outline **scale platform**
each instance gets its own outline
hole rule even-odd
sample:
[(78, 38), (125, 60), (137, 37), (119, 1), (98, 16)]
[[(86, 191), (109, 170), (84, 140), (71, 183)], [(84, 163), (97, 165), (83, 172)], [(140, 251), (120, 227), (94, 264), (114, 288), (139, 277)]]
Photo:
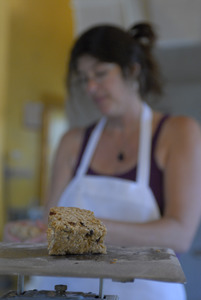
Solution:
[[(107, 245), (107, 254), (72, 255), (60, 256), (49, 256), (47, 250), (47, 244), (6, 243), (2, 242), (0, 245), (0, 275), (18, 275), (18, 288), (15, 296), (19, 298), (6, 298), (9, 299), (21, 299), (24, 292), (23, 287), (23, 280), (24, 276), (41, 276), (98, 278), (100, 279), (100, 284), (99, 295), (84, 295), (80, 294), (78, 298), (70, 296), (72, 298), (63, 298), (68, 292), (63, 292), (62, 300), (63, 299), (103, 299), (102, 290), (103, 278), (109, 278), (115, 281), (124, 282), (130, 282), (136, 279), (144, 279), (168, 282), (186, 283), (186, 279), (178, 259), (173, 250), (165, 248), (153, 247), (120, 247)], [(107, 296), (111, 298), (104, 297), (107, 300), (119, 299), (117, 296)], [(54, 298), (61, 295), (56, 294)], [(41, 296), (37, 299), (43, 299)]]

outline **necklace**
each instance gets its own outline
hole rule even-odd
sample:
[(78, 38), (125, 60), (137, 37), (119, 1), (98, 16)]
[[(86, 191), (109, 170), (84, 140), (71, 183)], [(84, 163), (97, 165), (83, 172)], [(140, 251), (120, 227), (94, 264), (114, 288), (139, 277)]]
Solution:
[(119, 161), (123, 161), (125, 158), (125, 154), (123, 152), (119, 152), (117, 156), (117, 160)]

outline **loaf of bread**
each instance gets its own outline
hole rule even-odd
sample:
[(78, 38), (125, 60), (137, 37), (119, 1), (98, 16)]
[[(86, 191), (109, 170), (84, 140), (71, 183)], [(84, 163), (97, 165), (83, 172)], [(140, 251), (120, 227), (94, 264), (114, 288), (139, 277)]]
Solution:
[(82, 209), (75, 207), (54, 207), (50, 209), (48, 220), (47, 238), (48, 244), (48, 251), (49, 255), (57, 255), (76, 254), (99, 253), (106, 254), (106, 247), (104, 244), (104, 238), (107, 231), (105, 226), (100, 220), (95, 217), (93, 212), (88, 210)]

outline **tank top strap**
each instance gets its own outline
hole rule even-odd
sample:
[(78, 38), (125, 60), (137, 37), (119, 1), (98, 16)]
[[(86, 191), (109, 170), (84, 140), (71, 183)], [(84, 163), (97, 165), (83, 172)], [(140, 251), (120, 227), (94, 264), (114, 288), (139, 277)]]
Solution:
[(86, 147), (83, 155), (81, 159), (81, 162), (77, 170), (76, 175), (80, 177), (80, 176), (84, 175), (87, 171), (91, 160), (96, 147), (103, 130), (106, 122), (108, 120), (104, 117), (102, 117), (96, 126), (93, 130), (90, 137)]
[(151, 153), (152, 132), (152, 118), (153, 116), (151, 108), (145, 103), (143, 105), (143, 111), (141, 119), (140, 130), (140, 136), (138, 154), (138, 165), (136, 177), (136, 181), (141, 184), (148, 186), (149, 186), (150, 169)]
[(165, 122), (170, 116), (171, 115), (165, 114), (160, 120), (157, 127), (155, 132), (153, 136), (152, 143), (152, 152), (154, 155), (155, 151), (156, 145), (161, 131), (163, 126)]

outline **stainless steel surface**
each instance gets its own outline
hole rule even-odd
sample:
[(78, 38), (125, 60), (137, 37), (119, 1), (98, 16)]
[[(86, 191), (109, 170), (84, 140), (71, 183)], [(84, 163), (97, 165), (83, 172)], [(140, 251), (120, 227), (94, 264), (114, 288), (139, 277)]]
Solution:
[[(41, 299), (48, 300), (97, 300), (101, 300), (98, 295), (90, 293), (72, 292), (66, 292), (65, 294), (59, 295), (57, 292), (53, 291), (44, 291), (30, 290), (32, 291), (27, 291), (20, 295), (19, 296), (16, 292), (12, 291), (6, 294), (2, 297), (0, 297), (0, 299), (9, 300), (24, 300), (22, 299), (29, 300), (43, 300)], [(118, 296), (112, 295), (105, 295), (104, 298), (106, 300), (119, 300)]]
[(178, 282), (183, 283), (186, 281), (185, 276), (178, 260), (174, 252), (170, 249), (151, 247), (135, 247), (129, 248), (121, 247), (107, 246), (107, 254), (87, 255), (49, 256), (47, 250), (47, 244), (0, 243), (0, 275), (28, 275), (51, 276), (81, 277), (100, 278), (110, 278), (116, 281), (131, 281), (137, 278), (170, 282)]

